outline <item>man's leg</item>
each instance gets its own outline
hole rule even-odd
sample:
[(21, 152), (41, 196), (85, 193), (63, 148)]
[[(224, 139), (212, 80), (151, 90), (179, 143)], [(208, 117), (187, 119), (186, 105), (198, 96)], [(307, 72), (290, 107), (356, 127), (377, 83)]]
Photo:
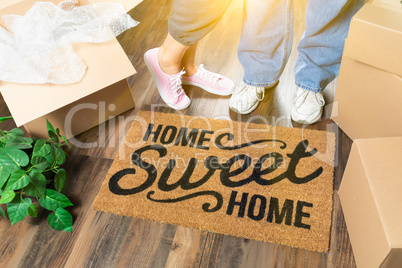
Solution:
[(284, 69), (290, 54), (292, 46), (293, 32), (293, 0), (249, 0), (245, 2), (242, 34), (238, 49), (238, 53), (239, 59), (244, 69), (244, 75), (243, 82), (234, 91), (230, 103), (230, 107), (233, 111), (244, 114), (252, 112), (257, 106), (260, 100), (264, 99), (264, 93), (265, 87), (273, 87), (277, 82)]
[(295, 79), (297, 87), (296, 97), (292, 104), (292, 119), (297, 122), (309, 124), (317, 122), (321, 117), (323, 106), (325, 103), (321, 92), (338, 74), (345, 41), (348, 33), (350, 22), (353, 16), (360, 8), (363, 4), (365, 0), (309, 0), (307, 5), (306, 24), (306, 29), (298, 46), (298, 58), (295, 67)]

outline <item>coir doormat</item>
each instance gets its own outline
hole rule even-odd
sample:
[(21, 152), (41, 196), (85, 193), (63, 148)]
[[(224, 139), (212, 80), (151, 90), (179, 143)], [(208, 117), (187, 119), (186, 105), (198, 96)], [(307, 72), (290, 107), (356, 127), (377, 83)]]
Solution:
[(322, 252), (328, 252), (331, 222), (333, 186), (333, 171), (335, 140), (334, 133), (304, 129), (278, 127), (262, 124), (240, 123), (229, 120), (217, 120), (173, 114), (141, 112), (136, 117), (127, 135), (126, 140), (121, 147), (93, 204), (94, 209), (165, 223), (201, 229), (214, 232), (287, 245)]

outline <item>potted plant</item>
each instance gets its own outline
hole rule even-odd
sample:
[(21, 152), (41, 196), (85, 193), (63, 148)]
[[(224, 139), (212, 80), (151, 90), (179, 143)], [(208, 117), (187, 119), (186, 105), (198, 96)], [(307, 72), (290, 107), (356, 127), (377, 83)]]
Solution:
[[(68, 184), (66, 171), (61, 166), (65, 163), (67, 154), (62, 148), (65, 145), (69, 146), (66, 138), (59, 133), (59, 129), (55, 129), (47, 120), (48, 139), (40, 139), (25, 137), (23, 132), (20, 128), (15, 128), (9, 131), (0, 130), (0, 204), (6, 204), (7, 213), (12, 225), (22, 220), (29, 215), (33, 217), (37, 217), (38, 205), (53, 212), (48, 215), (48, 224), (54, 229), (72, 232), (72, 216), (65, 208), (73, 205), (70, 201), (64, 194)], [(0, 206), (0, 215), (7, 219), (6, 212)], [(11, 117), (2, 117), (0, 122), (13, 118)]]

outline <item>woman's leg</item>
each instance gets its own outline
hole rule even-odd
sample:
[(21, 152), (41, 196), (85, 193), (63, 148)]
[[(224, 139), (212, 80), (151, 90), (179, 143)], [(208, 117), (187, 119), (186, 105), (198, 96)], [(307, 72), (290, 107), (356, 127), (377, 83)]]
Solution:
[(185, 69), (186, 71), (185, 77), (186, 76), (190, 76), (194, 75), (197, 71), (198, 70), (198, 66), (195, 63), (195, 56), (197, 48), (197, 42), (189, 47), (188, 48), (185, 52), (182, 58), (181, 63), (181, 67)]
[(184, 67), (188, 76), (193, 75), (198, 69), (194, 62), (197, 45), (197, 42), (213, 29), (219, 22), (226, 11), (232, 0), (199, 0), (195, 1), (187, 0), (175, 0), (173, 4), (171, 15), (168, 24), (168, 34), (161, 47), (158, 53), (159, 61), (161, 65), (161, 69), (170, 75), (178, 73)]
[[(146, 64), (154, 79), (159, 92), (166, 104), (175, 109), (186, 109), (190, 103), (190, 100), (183, 90), (182, 83), (197, 86), (215, 94), (226, 95), (231, 94), (234, 86), (233, 82), (229, 79), (220, 75), (207, 71), (201, 65), (198, 69), (194, 62), (197, 42), (211, 30), (213, 29), (220, 20), (232, 0), (175, 0), (169, 21), (168, 26), (168, 34), (160, 48), (155, 48), (148, 51), (144, 54)], [(182, 71), (183, 67), (190, 76), (185, 78), (181, 76), (186, 72)]]
[(195, 63), (195, 56), (197, 47), (197, 43), (190, 46), (185, 46), (176, 41), (169, 33), (168, 34), (164, 42), (160, 48), (158, 52), (159, 63), (163, 71), (168, 74), (171, 75), (178, 73), (184, 68), (186, 71), (186, 76), (191, 76), (197, 72), (198, 67)]
[(158, 51), (158, 55), (159, 63), (161, 68), (166, 74), (173, 75), (179, 73), (181, 70), (181, 63), (183, 56), (188, 48), (188, 46), (183, 45), (175, 40), (169, 33), (168, 34)]

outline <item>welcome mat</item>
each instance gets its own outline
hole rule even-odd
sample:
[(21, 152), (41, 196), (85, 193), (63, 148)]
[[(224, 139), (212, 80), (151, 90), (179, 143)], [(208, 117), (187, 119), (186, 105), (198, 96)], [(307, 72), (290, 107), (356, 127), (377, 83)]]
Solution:
[(136, 117), (121, 147), (93, 204), (93, 209), (165, 223), (201, 229), (219, 233), (286, 245), (322, 252), (328, 252), (331, 223), (333, 186), (333, 170), (335, 143), (334, 133), (304, 129), (278, 127), (262, 124), (240, 123), (229, 120), (218, 120), (180, 115), (140, 111)]

